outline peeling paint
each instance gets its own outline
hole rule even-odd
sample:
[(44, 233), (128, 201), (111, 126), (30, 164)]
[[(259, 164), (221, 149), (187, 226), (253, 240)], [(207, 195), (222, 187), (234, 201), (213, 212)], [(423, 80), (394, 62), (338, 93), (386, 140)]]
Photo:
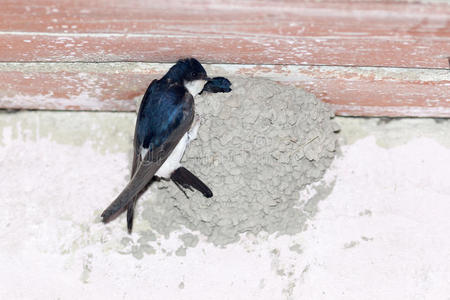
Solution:
[[(333, 105), (338, 115), (399, 116), (428, 116), (445, 117), (450, 116), (450, 97), (449, 93), (450, 73), (446, 70), (422, 69), (378, 68), (315, 66), (229, 65), (206, 65), (209, 74), (218, 74), (224, 76), (237, 75), (254, 78), (267, 78), (281, 83), (303, 87), (320, 99)], [(172, 64), (120, 63), (0, 63), (0, 107), (12, 109), (41, 109), (127, 111), (135, 111), (134, 101), (141, 97), (150, 82), (165, 72)]]

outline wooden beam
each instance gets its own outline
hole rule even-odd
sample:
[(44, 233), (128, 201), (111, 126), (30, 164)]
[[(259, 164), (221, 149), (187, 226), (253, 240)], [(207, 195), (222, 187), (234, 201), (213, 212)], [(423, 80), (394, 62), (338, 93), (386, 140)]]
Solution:
[(60, 62), (76, 61), (95, 62), (128, 61), (159, 62), (172, 62), (180, 57), (194, 56), (207, 63), (373, 66), (432, 68), (448, 68), (448, 57), (450, 53), (450, 5), (443, 3), (424, 4), (399, 1), (363, 2), (357, 1), (338, 1), (331, 3), (286, 0), (282, 1), (233, 0), (201, 1), (197, 0), (171, 1), (163, 0), (141, 1), (102, 0), (97, 1), (3, 0), (0, 12), (0, 61), (7, 62), (55, 61)]
[[(213, 76), (238, 76), (266, 78), (286, 84), (291, 84), (303, 87), (334, 107), (338, 115), (373, 116), (419, 116), (450, 117), (450, 72), (447, 70), (362, 67), (292, 66), (215, 64), (206, 66), (209, 74)], [(171, 64), (135, 63), (0, 63), (0, 107), (12, 109), (98, 110), (109, 111), (135, 111), (134, 99), (141, 98), (151, 80), (160, 76), (167, 71)]]
[(182, 1), (162, 0), (95, 0), (3, 0), (0, 15), (0, 106), (8, 108), (134, 111), (133, 99), (141, 97), (149, 82), (166, 71), (170, 65), (180, 57), (193, 56), (208, 64), (212, 75), (262, 77), (303, 87), (334, 106), (338, 115), (383, 116), (424, 116), (449, 117), (450, 85), (449, 57), (450, 53), (450, 5), (446, 3), (425, 3), (405, 1), (363, 1), (339, 0), (328, 2), (283, 0), (279, 1), (241, 0), (186, 0)]

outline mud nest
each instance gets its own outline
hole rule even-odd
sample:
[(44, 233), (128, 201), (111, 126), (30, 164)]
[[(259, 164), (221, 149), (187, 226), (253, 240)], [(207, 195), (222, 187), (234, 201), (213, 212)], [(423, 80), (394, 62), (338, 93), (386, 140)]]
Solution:
[(148, 200), (140, 201), (144, 207), (142, 217), (150, 223), (151, 229), (166, 235), (181, 227), (200, 232), (215, 244), (222, 245), (239, 240), (239, 234), (250, 231), (256, 234), (261, 231), (291, 234), (301, 231), (307, 216), (305, 211), (295, 207), (299, 202), (299, 191), (307, 185), (320, 180), (334, 158), (337, 145), (337, 126), (332, 120), (333, 114), (328, 105), (319, 101), (311, 94), (301, 89), (290, 86), (281, 85), (269, 80), (254, 79), (231, 78), (233, 91), (227, 94), (207, 94), (196, 97), (196, 112), (201, 116), (202, 122), (197, 139), (189, 146), (183, 159), (183, 164), (207, 184), (213, 191), (214, 197), (207, 199), (198, 192), (188, 192), (189, 200), (178, 190), (172, 182), (160, 182), (152, 186), (151, 193), (146, 194)]

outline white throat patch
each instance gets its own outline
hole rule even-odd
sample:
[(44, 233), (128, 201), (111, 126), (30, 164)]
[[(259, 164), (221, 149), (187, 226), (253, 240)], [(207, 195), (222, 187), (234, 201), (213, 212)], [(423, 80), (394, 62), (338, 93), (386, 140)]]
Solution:
[(194, 97), (200, 93), (203, 89), (207, 81), (205, 80), (196, 80), (192, 81), (184, 81), (184, 87), (188, 90), (190, 94)]

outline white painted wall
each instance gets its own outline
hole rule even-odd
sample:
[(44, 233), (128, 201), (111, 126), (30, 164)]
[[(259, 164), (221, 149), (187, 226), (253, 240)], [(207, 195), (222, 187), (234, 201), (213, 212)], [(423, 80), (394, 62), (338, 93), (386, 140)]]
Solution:
[[(99, 222), (98, 215), (128, 181), (134, 114), (119, 113), (21, 112), (12, 114), (0, 113), (0, 227), (0, 259), (1, 299), (261, 299), (448, 299), (450, 292), (450, 179), (450, 122), (427, 119), (402, 119), (384, 123), (376, 119), (356, 119), (336, 118), (341, 127), (341, 152), (323, 180), (336, 182), (330, 196), (319, 201), (319, 212), (310, 219), (304, 231), (294, 236), (245, 235), (240, 242), (219, 249), (201, 239), (197, 245), (180, 240), (179, 233), (173, 233), (169, 238), (148, 236), (146, 241), (137, 241), (138, 234), (127, 236), (124, 217), (106, 226)], [(301, 193), (302, 202), (315, 195), (318, 184)]]

